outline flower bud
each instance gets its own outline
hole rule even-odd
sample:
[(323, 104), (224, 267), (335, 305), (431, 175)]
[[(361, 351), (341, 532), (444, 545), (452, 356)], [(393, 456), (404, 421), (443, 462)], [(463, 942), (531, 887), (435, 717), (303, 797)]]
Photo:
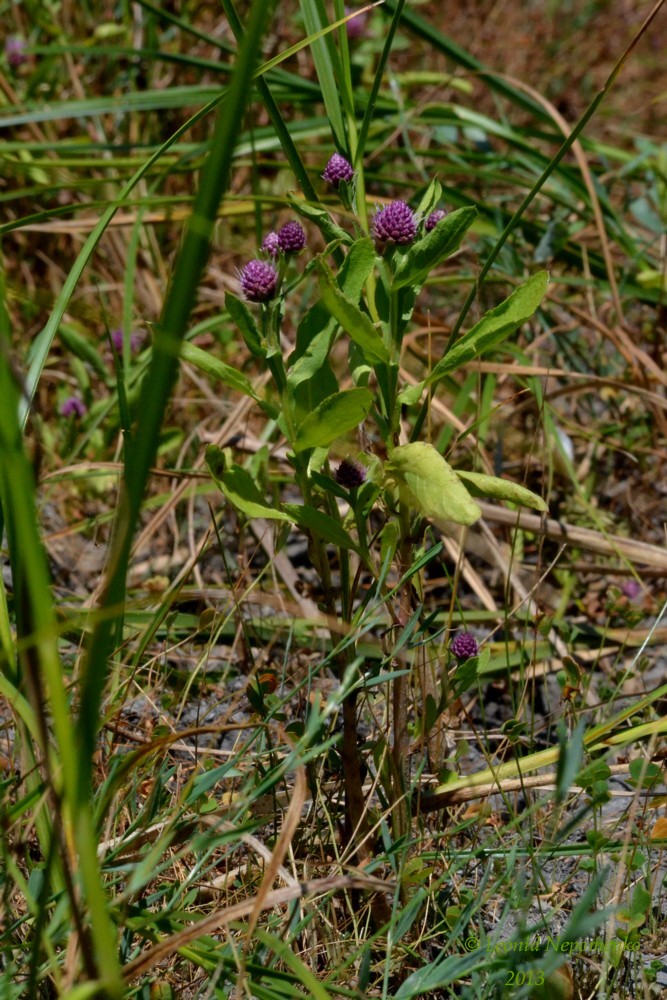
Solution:
[(348, 160), (338, 153), (334, 153), (330, 158), (321, 177), (334, 188), (338, 188), (341, 181), (350, 182), (353, 177), (355, 172), (352, 166)]
[(261, 246), (261, 250), (268, 255), (272, 257), (276, 257), (280, 250), (280, 245), (278, 235), (276, 232), (272, 231), (265, 236)]
[(359, 462), (349, 459), (344, 459), (335, 471), (334, 476), (335, 481), (340, 485), (348, 489), (352, 489), (361, 485), (366, 481), (367, 475), (366, 469)]
[(294, 221), (283, 226), (278, 232), (277, 239), (280, 250), (287, 255), (295, 255), (301, 252), (306, 246), (306, 234), (301, 226), (298, 222)]
[(413, 242), (416, 236), (417, 226), (415, 216), (413, 212), (406, 203), (400, 200), (392, 202), (386, 207), (377, 211), (372, 220), (373, 237), (378, 248), (382, 249), (389, 244), (405, 246)]
[(273, 298), (276, 292), (278, 277), (278, 272), (271, 264), (263, 260), (255, 259), (246, 264), (240, 273), (241, 288), (246, 299), (251, 302), (261, 303), (266, 302)]
[[(368, 12), (366, 11), (357, 14), (353, 19), (347, 21), (345, 26), (347, 35), (349, 39), (354, 40), (363, 37), (366, 31)], [(353, 9), (346, 5), (344, 9), (346, 15), (353, 13)]]
[(64, 400), (60, 408), (60, 412), (63, 417), (69, 418), (73, 417), (80, 418), (86, 413), (87, 408), (84, 402), (78, 397), (72, 396)]
[(474, 635), (468, 632), (461, 632), (452, 641), (450, 645), (450, 651), (458, 660), (463, 661), (468, 659), (477, 655), (479, 651), (479, 645)]
[(17, 68), (28, 61), (28, 56), (25, 51), (26, 45), (25, 39), (19, 36), (9, 36), (5, 42), (5, 54), (9, 65), (13, 68)]
[[(122, 329), (118, 328), (111, 331), (110, 335), (114, 348), (119, 355), (122, 354), (124, 345), (124, 334)], [(129, 340), (130, 352), (133, 353), (140, 347), (142, 338), (140, 333), (131, 333)]]
[(425, 232), (431, 232), (439, 222), (447, 216), (447, 211), (443, 209), (437, 209), (430, 213), (425, 222)]

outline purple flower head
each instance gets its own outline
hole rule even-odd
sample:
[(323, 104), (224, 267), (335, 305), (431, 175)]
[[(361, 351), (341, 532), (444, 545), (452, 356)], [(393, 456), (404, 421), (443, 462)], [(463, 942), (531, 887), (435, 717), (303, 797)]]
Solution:
[(394, 244), (403, 246), (412, 243), (416, 235), (417, 225), (414, 213), (404, 201), (396, 200), (376, 212), (372, 221), (373, 236), (377, 247), (382, 250), (387, 244)]
[(463, 661), (468, 659), (477, 655), (479, 651), (479, 646), (475, 636), (468, 632), (461, 632), (452, 641), (450, 645), (450, 651), (458, 660)]
[[(117, 328), (110, 332), (111, 340), (116, 351), (119, 355), (123, 353), (124, 336), (122, 328)], [(141, 335), (137, 333), (132, 333), (130, 336), (130, 352), (133, 353), (138, 349), (141, 343)]]
[(620, 589), (624, 596), (631, 602), (636, 602), (639, 598), (642, 592), (641, 584), (636, 579), (630, 579), (623, 582)]
[(5, 54), (8, 62), (11, 67), (16, 68), (28, 61), (28, 56), (25, 51), (26, 44), (25, 39), (19, 36), (9, 36), (5, 42)]
[(278, 273), (273, 265), (263, 260), (255, 259), (244, 266), (240, 273), (240, 281), (243, 293), (246, 299), (251, 302), (261, 303), (266, 302), (273, 298), (276, 292)]
[(345, 157), (335, 152), (330, 158), (321, 177), (334, 188), (338, 188), (341, 181), (350, 182), (354, 176), (355, 171), (349, 161)]
[(61, 415), (67, 418), (75, 417), (80, 418), (86, 413), (87, 408), (84, 402), (78, 397), (73, 396), (65, 399), (61, 405), (60, 410)]
[(298, 222), (292, 221), (283, 226), (278, 232), (277, 238), (280, 249), (287, 255), (295, 255), (301, 252), (306, 246), (306, 233)]
[(447, 216), (447, 211), (443, 209), (437, 209), (430, 213), (425, 222), (425, 232), (431, 232), (439, 222)]
[(349, 459), (344, 459), (337, 468), (334, 473), (334, 478), (337, 483), (345, 488), (352, 489), (361, 485), (366, 481), (367, 475), (366, 469), (359, 462)]
[(276, 257), (280, 250), (280, 246), (278, 234), (272, 230), (265, 236), (261, 246), (261, 250), (268, 255), (272, 257)]
[[(368, 16), (368, 12), (364, 12), (359, 14), (354, 18), (346, 22), (346, 30), (348, 38), (353, 40), (362, 37), (365, 33)], [(353, 14), (354, 9), (345, 5), (345, 15)]]

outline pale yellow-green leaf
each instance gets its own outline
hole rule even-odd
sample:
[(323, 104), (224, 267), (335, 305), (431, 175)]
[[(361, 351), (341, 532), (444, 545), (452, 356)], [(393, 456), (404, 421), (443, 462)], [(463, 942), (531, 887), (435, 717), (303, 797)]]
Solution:
[(458, 476), (473, 495), (507, 501), (542, 512), (548, 512), (548, 507), (543, 498), (519, 484), (512, 481), (484, 474), (464, 471), (457, 471)]
[(414, 442), (395, 448), (391, 453), (387, 466), (403, 495), (413, 507), (437, 524), (441, 522), (452, 522), (463, 525), (473, 524), (481, 515), (481, 511), (453, 469), (432, 445), (424, 442)]

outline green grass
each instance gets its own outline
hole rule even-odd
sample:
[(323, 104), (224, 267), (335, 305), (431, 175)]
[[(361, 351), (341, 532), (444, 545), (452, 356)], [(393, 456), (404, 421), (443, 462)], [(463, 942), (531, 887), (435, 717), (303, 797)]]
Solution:
[[(54, 997), (439, 997), (660, 995), (651, 958), (664, 952), (664, 698), (660, 678), (665, 566), (656, 489), (667, 429), (659, 331), (664, 315), (665, 150), (643, 137), (615, 146), (596, 132), (597, 116), (635, 51), (616, 51), (606, 85), (565, 137), (547, 102), (482, 65), (413, 5), (390, 0), (369, 10), (365, 36), (348, 40), (343, 0), (223, 6), (222, 19), (187, 3), (175, 15), (145, 1), (104, 24), (86, 4), (61, 21), (54, 8), (16, 7), (29, 58), (17, 68), (4, 64), (0, 392), (0, 764), (0, 997)], [(298, 215), (307, 229), (308, 249), (285, 269), (285, 302), (266, 309), (240, 303), (237, 273), (266, 233)], [(377, 258), (365, 234), (376, 205), (395, 199), (449, 209), (448, 232), (403, 259)], [(355, 190), (337, 195), (319, 176), (336, 148), (356, 165)], [(331, 478), (336, 461), (363, 452), (370, 480), (353, 492)], [(460, 628), (481, 640), (480, 656), (458, 664), (449, 645)], [(518, 510), (538, 497), (559, 525)], [(468, 492), (488, 497), (482, 522), (474, 522)], [(62, 415), (70, 396), (85, 404), (82, 414)], [(124, 331), (121, 351), (109, 347), (113, 329)]]

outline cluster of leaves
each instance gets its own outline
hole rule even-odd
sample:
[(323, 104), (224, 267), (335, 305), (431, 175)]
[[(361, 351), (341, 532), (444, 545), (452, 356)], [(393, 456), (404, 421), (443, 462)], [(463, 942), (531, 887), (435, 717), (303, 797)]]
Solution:
[[(226, 307), (235, 320), (251, 354), (270, 370), (280, 402), (278, 409), (270, 400), (258, 399), (249, 381), (232, 369), (218, 369), (223, 382), (252, 396), (270, 417), (275, 418), (290, 447), (291, 458), (306, 501), (300, 510), (266, 503), (248, 473), (211, 446), (208, 455), (209, 466), (224, 495), (247, 516), (291, 521), (321, 536), (324, 541), (350, 549), (359, 548), (332, 518), (307, 501), (312, 492), (304, 479), (326, 484), (319, 474), (328, 461), (329, 446), (371, 419), (388, 459), (385, 468), (377, 458), (358, 456), (372, 467), (371, 476), (377, 486), (373, 499), (392, 485), (415, 513), (438, 523), (473, 524), (481, 514), (471, 495), (488, 496), (546, 510), (543, 499), (519, 485), (480, 473), (456, 473), (431, 443), (414, 441), (398, 444), (400, 408), (416, 405), (448, 375), (501, 344), (535, 313), (547, 289), (547, 272), (539, 271), (453, 343), (429, 374), (417, 386), (399, 384), (401, 346), (422, 287), (440, 263), (456, 252), (477, 214), (474, 208), (461, 208), (449, 214), (407, 247), (395, 246), (381, 254), (368, 234), (354, 238), (338, 227), (326, 212), (291, 202), (316, 224), (330, 241), (324, 252), (308, 264), (300, 280), (315, 273), (320, 295), (298, 324), (295, 348), (284, 363), (280, 329), (286, 298), (284, 294), (261, 305), (261, 329), (244, 302), (227, 292)], [(343, 333), (348, 335), (348, 372), (335, 372), (329, 359), (334, 345)], [(417, 217), (427, 217), (439, 203), (442, 194), (439, 182), (431, 183), (416, 211)], [(336, 275), (326, 259), (343, 251), (344, 256)], [(296, 292), (298, 281), (290, 286), (290, 296)], [(354, 388), (340, 388), (349, 379)]]

